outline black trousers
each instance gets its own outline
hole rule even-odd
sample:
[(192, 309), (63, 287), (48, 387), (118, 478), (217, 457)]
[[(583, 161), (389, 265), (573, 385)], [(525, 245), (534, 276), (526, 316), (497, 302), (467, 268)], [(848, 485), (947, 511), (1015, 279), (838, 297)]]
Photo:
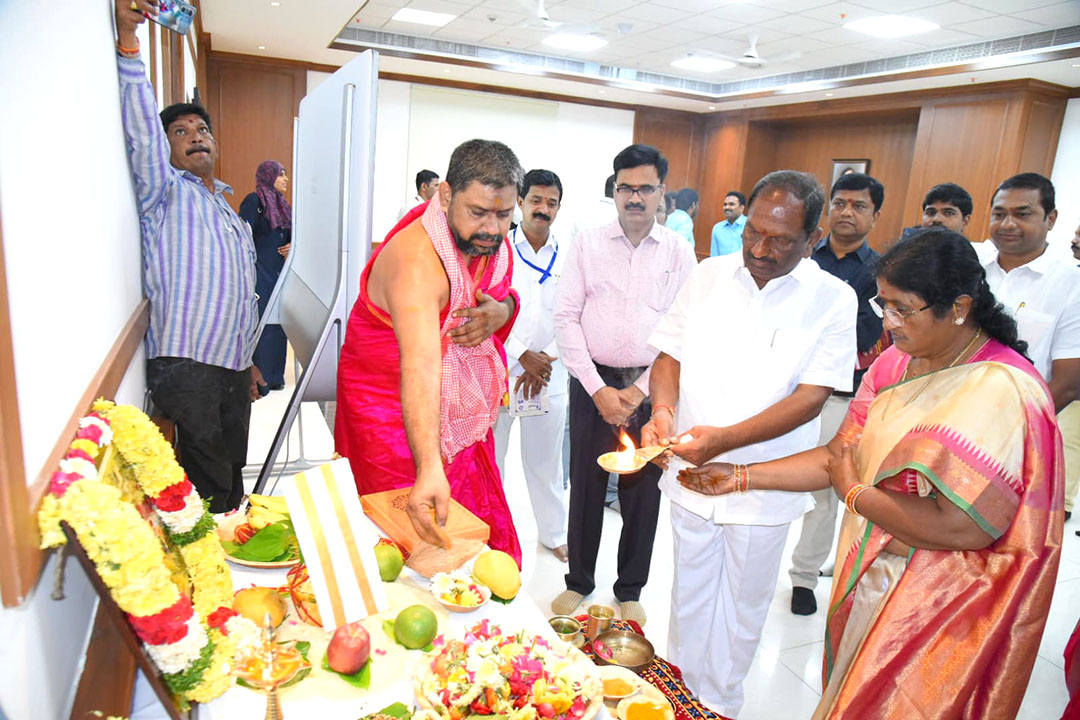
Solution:
[(147, 361), (147, 385), (155, 405), (162, 413), (176, 424), (178, 460), (202, 498), (210, 502), (210, 512), (217, 513), (237, 509), (244, 494), (242, 471), (246, 463), (251, 402), (250, 397), (250, 369), (236, 371), (195, 361), (187, 358), (161, 357)]
[[(619, 449), (618, 430), (604, 421), (591, 398), (580, 382), (571, 377), (569, 395), (570, 445), (570, 496), (568, 526), (569, 572), (565, 575), (566, 587), (584, 596), (595, 589), (595, 571), (602, 531), (608, 475), (597, 463), (598, 455)], [(623, 524), (618, 548), (617, 567), (618, 577), (613, 589), (618, 601), (636, 601), (648, 579), (661, 495), (658, 484), (662, 471), (658, 466), (650, 464), (637, 473), (619, 476), (618, 494)], [(605, 383), (618, 389), (626, 388), (641, 375), (645, 368), (613, 368), (597, 365), (598, 370)], [(651, 405), (647, 398), (630, 419), (625, 429), (636, 445), (640, 446), (640, 431), (651, 415)]]

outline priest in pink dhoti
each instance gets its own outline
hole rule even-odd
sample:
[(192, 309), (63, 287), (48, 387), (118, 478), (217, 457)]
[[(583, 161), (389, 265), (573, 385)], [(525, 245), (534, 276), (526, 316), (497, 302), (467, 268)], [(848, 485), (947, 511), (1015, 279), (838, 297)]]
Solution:
[(492, 429), (508, 384), (504, 344), (518, 311), (517, 297), (511, 288), (512, 255), (505, 242), (523, 173), (515, 154), (503, 143), (473, 139), (456, 148), (435, 197), (405, 215), (379, 246), (361, 275), (359, 296), (351, 314), (339, 362), (335, 438), (337, 452), (349, 459), (360, 494), (411, 486), (407, 512), (419, 536), (435, 545), (440, 538), (434, 522), (444, 526), (451, 496), (490, 526), (490, 547), (508, 552), (520, 565), (521, 551), (495, 459)]

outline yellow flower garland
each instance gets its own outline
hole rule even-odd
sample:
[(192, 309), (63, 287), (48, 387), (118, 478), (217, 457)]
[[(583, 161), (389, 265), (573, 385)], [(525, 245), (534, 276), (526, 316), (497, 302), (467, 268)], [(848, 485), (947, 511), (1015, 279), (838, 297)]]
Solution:
[[(93, 410), (108, 420), (112, 434), (112, 446), (119, 456), (121, 474), (128, 473), (123, 489), (94, 477), (69, 477), (63, 490), (45, 496), (38, 516), (43, 548), (58, 546), (66, 542), (59, 523), (65, 520), (73, 529), (119, 608), (135, 617), (149, 617), (170, 608), (182, 598), (177, 585), (173, 582), (162, 545), (152, 526), (143, 519), (132, 500), (140, 503), (142, 498), (124, 498), (125, 493), (141, 493), (153, 498), (186, 479), (172, 448), (149, 418), (136, 408), (99, 400)], [(231, 608), (233, 595), (232, 579), (220, 543), (212, 530), (178, 547), (193, 591), (192, 604), (204, 628), (208, 616), (221, 608)], [(216, 628), (207, 630), (212, 649), (206, 669), (178, 692), (181, 701), (207, 702), (224, 693), (234, 682), (227, 669), (235, 651), (235, 642)], [(71, 451), (83, 453), (101, 465), (103, 448), (91, 439), (79, 438), (72, 442)]]

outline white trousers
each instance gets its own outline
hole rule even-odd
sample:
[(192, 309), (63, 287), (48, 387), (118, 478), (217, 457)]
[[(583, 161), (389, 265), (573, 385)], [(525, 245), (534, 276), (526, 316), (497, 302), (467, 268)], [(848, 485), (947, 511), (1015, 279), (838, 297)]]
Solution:
[(736, 717), (743, 702), (742, 683), (750, 668), (774, 594), (789, 524), (773, 526), (720, 524), (692, 513), (673, 502), (670, 506), (675, 560), (668, 642), (668, 654), (671, 661), (681, 668), (686, 686), (709, 708), (727, 717)]
[(554, 548), (567, 543), (567, 513), (564, 488), (562, 455), (566, 426), (568, 393), (557, 394), (549, 397), (549, 412), (543, 415), (512, 418), (506, 408), (502, 410), (494, 428), (495, 450), (501, 476), (506, 483), (505, 459), (509, 441), (510, 431), (515, 420), (520, 421), (521, 455), (526, 484), (538, 529), (538, 539), (545, 547)]
[[(836, 520), (839, 500), (832, 487), (813, 491), (815, 506), (804, 515), (801, 533), (791, 558), (792, 566), (789, 572), (793, 586), (814, 589), (818, 583), (819, 572), (829, 556), (836, 533)], [(819, 438), (819, 446), (826, 445), (835, 436), (846, 415), (851, 398), (830, 396), (821, 410), (821, 432)]]

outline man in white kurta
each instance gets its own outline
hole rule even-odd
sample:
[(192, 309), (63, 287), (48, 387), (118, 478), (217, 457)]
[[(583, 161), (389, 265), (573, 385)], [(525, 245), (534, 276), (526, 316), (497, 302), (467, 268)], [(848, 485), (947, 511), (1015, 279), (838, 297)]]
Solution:
[(496, 456), (504, 483), (507, 477), (505, 463), (510, 431), (515, 419), (520, 419), (521, 453), (526, 483), (537, 525), (539, 541), (563, 562), (567, 560), (567, 514), (565, 502), (562, 452), (567, 414), (568, 376), (556, 345), (554, 321), (555, 300), (566, 248), (561, 248), (550, 228), (561, 206), (562, 186), (557, 174), (544, 170), (531, 170), (525, 177), (519, 203), (523, 220), (508, 236), (514, 256), (513, 286), (520, 298), (520, 312), (506, 344), (509, 374), (510, 403), (514, 405), (516, 394), (528, 399), (538, 398), (537, 392), (546, 396), (547, 411), (516, 418), (508, 407), (503, 407), (494, 429)]
[(1065, 509), (1067, 516), (1071, 515), (1080, 477), (1080, 270), (1074, 264), (1055, 257), (1048, 249), (1047, 236), (1057, 220), (1055, 189), (1050, 180), (1036, 173), (1024, 173), (1009, 178), (999, 186), (992, 201), (990, 227), (991, 244), (998, 252), (982, 257), (987, 281), (995, 297), (1016, 320), (1020, 338), (1028, 342), (1028, 355), (1049, 386), (1064, 441), (1066, 482)]
[(775, 589), (789, 524), (813, 506), (810, 494), (754, 490), (752, 468), (749, 492), (709, 498), (682, 487), (676, 479), (678, 468), (713, 461), (748, 464), (786, 456), (818, 446), (820, 409), (833, 390), (850, 390), (856, 351), (856, 296), (852, 289), (805, 257), (822, 236), (818, 226), (825, 195), (811, 175), (782, 170), (760, 180), (750, 197), (742, 252), (707, 259), (697, 266), (648, 343), (661, 352), (652, 374), (653, 417), (642, 439), (644, 445), (659, 437), (683, 436), (659, 485), (671, 502), (675, 570), (668, 644), (668, 657), (681, 668), (688, 687), (708, 706), (727, 717), (735, 717), (743, 703), (742, 681), (749, 670)]

